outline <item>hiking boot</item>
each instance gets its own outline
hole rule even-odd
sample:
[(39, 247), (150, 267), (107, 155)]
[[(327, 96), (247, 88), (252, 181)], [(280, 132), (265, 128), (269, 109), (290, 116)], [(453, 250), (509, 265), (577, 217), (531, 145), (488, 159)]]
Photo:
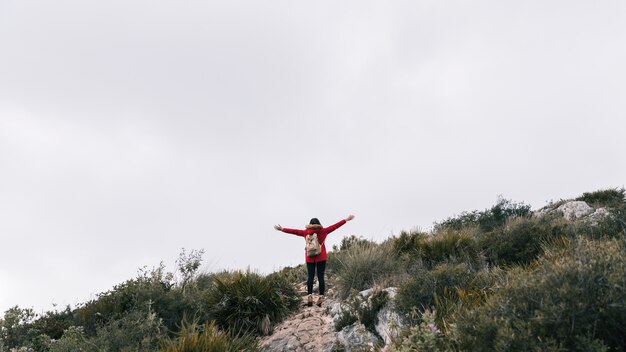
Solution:
[(319, 307), (321, 307), (322, 303), (325, 301), (325, 297), (326, 296), (320, 295), (317, 300), (316, 305)]
[(307, 300), (306, 305), (310, 307), (311, 306), (313, 305), (313, 296), (314, 295), (310, 294), (307, 296)]

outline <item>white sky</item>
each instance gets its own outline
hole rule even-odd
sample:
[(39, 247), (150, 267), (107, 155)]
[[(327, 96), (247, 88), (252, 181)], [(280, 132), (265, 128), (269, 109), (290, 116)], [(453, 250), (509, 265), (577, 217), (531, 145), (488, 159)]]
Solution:
[(622, 1), (324, 1), (308, 2), (294, 1), (0, 0), (0, 313), (16, 304), (38, 310), (83, 302), (136, 275), (137, 268), (165, 263), (171, 271), (181, 248), (205, 250), (205, 270), (252, 268), (265, 273), (303, 262), (303, 240), (274, 231), (271, 226), (302, 227), (314, 216), (328, 226), (353, 212), (356, 218), (329, 237), (329, 247), (351, 234), (378, 240), (416, 227), (429, 228), (432, 223), (462, 212), (491, 207), (499, 195), (539, 208), (551, 199), (570, 198), (588, 191), (624, 186), (626, 139), (626, 3)]

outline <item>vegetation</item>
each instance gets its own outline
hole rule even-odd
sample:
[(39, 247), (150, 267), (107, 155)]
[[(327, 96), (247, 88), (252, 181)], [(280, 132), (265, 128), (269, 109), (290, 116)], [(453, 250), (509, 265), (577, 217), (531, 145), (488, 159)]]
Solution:
[(525, 217), (531, 215), (530, 206), (522, 203), (516, 203), (503, 198), (499, 198), (496, 204), (490, 208), (482, 211), (465, 212), (456, 217), (450, 218), (440, 223), (435, 224), (435, 230), (447, 229), (458, 230), (468, 226), (478, 226), (482, 232), (488, 232), (503, 226), (508, 219), (516, 217)]
[(298, 307), (300, 300), (294, 287), (285, 280), (278, 276), (268, 278), (252, 272), (225, 272), (218, 275), (213, 279), (215, 283), (208, 292), (206, 303), (208, 307), (212, 307), (211, 316), (223, 330), (234, 332), (239, 335), (247, 333), (258, 335), (266, 335), (270, 333), (274, 324), (281, 321), (286, 315)]
[(572, 241), (565, 241), (564, 248), (552, 247), (530, 268), (518, 267), (508, 272), (501, 288), (496, 290), (481, 307), (462, 313), (458, 320), (459, 346), (462, 350), (491, 350), (492, 345), (501, 350), (600, 350), (606, 348), (623, 351), (626, 347), (624, 339), (626, 331), (626, 253), (622, 240), (590, 240), (583, 237)]
[(620, 189), (611, 189), (601, 190), (593, 192), (586, 192), (581, 196), (575, 199), (580, 201), (584, 201), (590, 205), (597, 208), (600, 207), (604, 207), (609, 208), (613, 210), (620, 208), (624, 206), (626, 191), (623, 187)]
[(231, 332), (225, 332), (218, 329), (214, 322), (208, 322), (203, 325), (199, 325), (196, 323), (191, 323), (184, 322), (176, 338), (169, 338), (163, 342), (159, 351), (162, 352), (204, 352), (208, 351), (221, 352), (231, 352), (248, 351), (253, 352), (259, 350), (253, 336), (249, 335), (240, 336), (236, 335)]
[(399, 261), (396, 257), (392, 255), (392, 246), (389, 244), (378, 245), (372, 242), (363, 240), (361, 241), (356, 241), (346, 249), (335, 254), (329, 257), (329, 271), (334, 277), (336, 287), (340, 297), (346, 299), (352, 290), (361, 291), (373, 287), (376, 283), (380, 286), (388, 286), (392, 283), (391, 279), (395, 276), (396, 270), (399, 266)]
[[(255, 337), (267, 333), (290, 312), (296, 309), (299, 298), (288, 276), (277, 273), (270, 276), (264, 276), (251, 272), (198, 273), (203, 251), (183, 251), (177, 262), (177, 274), (166, 272), (163, 264), (150, 270), (142, 268), (136, 278), (128, 280), (101, 294), (97, 298), (72, 309), (68, 307), (62, 311), (49, 312), (39, 317), (30, 309), (12, 308), (5, 312), (0, 324), (0, 351), (4, 352), (11, 348), (28, 347), (40, 352), (82, 351), (87, 352), (114, 352), (118, 351), (151, 352), (161, 348), (165, 351), (205, 351), (204, 347), (213, 346), (208, 350), (223, 351), (257, 350)], [(194, 323), (187, 323), (188, 319), (193, 319)]]
[[(534, 216), (527, 205), (502, 199), (490, 209), (465, 213), (437, 224), (431, 232), (417, 231), (403, 232), (381, 244), (349, 237), (333, 255), (334, 279), (341, 297), (347, 297), (349, 293), (384, 282), (398, 286), (395, 307), (407, 326), (402, 336), (391, 348), (395, 351), (549, 350), (596, 351), (625, 350), (624, 320), (626, 303), (624, 267), (624, 245), (626, 222), (623, 189), (587, 193), (579, 198), (593, 206), (610, 209), (610, 215), (596, 221), (568, 221), (556, 212)], [(352, 309), (344, 310), (336, 322), (336, 330), (357, 322), (365, 324), (372, 310), (365, 301), (355, 305), (354, 293), (346, 299)], [(386, 268), (386, 274), (376, 275), (377, 266)]]
[[(337, 330), (358, 322), (374, 333), (379, 311), (389, 302), (405, 323), (402, 334), (391, 347), (392, 351), (626, 351), (626, 207), (624, 189), (608, 189), (584, 194), (576, 199), (609, 211), (610, 215), (595, 220), (568, 221), (554, 211), (536, 217), (527, 205), (500, 198), (495, 205), (482, 211), (466, 212), (436, 224), (432, 230), (403, 232), (380, 243), (354, 236), (347, 237), (329, 253), (327, 285), (345, 304), (335, 326)], [(162, 264), (152, 269), (142, 268), (137, 276), (80, 305), (37, 315), (33, 310), (14, 307), (6, 311), (0, 322), (0, 352), (22, 346), (45, 352), (76, 351), (94, 352), (111, 351), (258, 351), (257, 338), (271, 333), (275, 325), (298, 308), (300, 298), (295, 288), (306, 279), (306, 268), (301, 265), (264, 276), (249, 270), (199, 274), (203, 251), (183, 251), (176, 265), (177, 273), (167, 272)], [(380, 287), (397, 287), (395, 298)], [(365, 298), (358, 292), (375, 287)]]

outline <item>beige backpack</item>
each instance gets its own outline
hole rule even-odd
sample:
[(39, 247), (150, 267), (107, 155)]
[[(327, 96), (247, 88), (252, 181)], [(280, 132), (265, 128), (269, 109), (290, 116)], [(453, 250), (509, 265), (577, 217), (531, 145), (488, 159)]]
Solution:
[(320, 243), (316, 233), (312, 233), (312, 234), (306, 236), (306, 248), (307, 256), (310, 257), (314, 257), (320, 254), (321, 252), (322, 247), (321, 243)]

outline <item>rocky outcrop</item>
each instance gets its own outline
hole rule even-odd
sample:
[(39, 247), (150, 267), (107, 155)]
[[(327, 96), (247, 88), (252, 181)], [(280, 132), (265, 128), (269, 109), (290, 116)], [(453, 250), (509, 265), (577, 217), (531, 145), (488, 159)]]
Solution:
[(378, 337), (367, 329), (363, 324), (357, 322), (344, 328), (337, 334), (338, 339), (346, 352), (370, 350), (373, 350), (381, 344)]
[(321, 307), (316, 306), (308, 307), (303, 304), (302, 310), (287, 319), (275, 327), (273, 334), (260, 340), (260, 344), (268, 351), (317, 351), (322, 352), (349, 351), (376, 351), (381, 349), (385, 350), (399, 334), (402, 324), (400, 317), (394, 310), (396, 288), (387, 288), (383, 290), (386, 294), (386, 302), (377, 313), (377, 322), (374, 329), (369, 329), (358, 321), (342, 328), (339, 332), (335, 332), (335, 326), (343, 314), (358, 314), (354, 312), (355, 306), (363, 308), (368, 306), (374, 293), (381, 290), (370, 289), (361, 292), (351, 298), (351, 302), (330, 299), (324, 302)]
[(359, 316), (359, 311), (375, 309), (373, 301), (375, 294), (384, 293), (386, 298), (384, 304), (376, 313), (376, 322), (374, 326), (369, 329), (358, 321), (348, 326), (342, 328), (338, 334), (338, 338), (340, 342), (344, 347), (346, 351), (350, 351), (354, 349), (361, 351), (366, 350), (375, 350), (382, 347), (384, 351), (398, 336), (402, 327), (402, 321), (400, 316), (395, 311), (395, 300), (397, 289), (390, 287), (382, 290), (378, 289), (370, 289), (362, 291), (352, 297), (347, 301), (334, 303), (329, 307), (328, 312), (331, 316), (335, 324), (345, 315)]
[(610, 216), (610, 212), (604, 208), (593, 208), (583, 201), (571, 200), (573, 201), (563, 201), (556, 204), (547, 206), (534, 212), (535, 216), (542, 217), (548, 214), (558, 212), (562, 214), (564, 218), (570, 221), (576, 221), (578, 220), (588, 222), (595, 224), (599, 221), (608, 216)]
[(304, 307), (301, 311), (285, 320), (275, 328), (273, 334), (261, 340), (260, 344), (265, 347), (267, 351), (278, 352), (294, 352), (302, 351), (325, 352), (336, 351), (339, 344), (331, 317), (325, 314), (325, 308), (323, 303), (322, 308), (315, 305), (311, 307)]
[(573, 220), (580, 219), (589, 215), (593, 213), (594, 209), (587, 204), (586, 202), (582, 201), (570, 201), (559, 206), (556, 210), (562, 212), (564, 217), (568, 220), (572, 221)]
[(378, 322), (376, 325), (376, 330), (378, 334), (383, 340), (385, 346), (389, 346), (398, 336), (403, 325), (401, 317), (395, 310), (395, 301), (397, 290), (395, 287), (384, 289), (388, 295), (388, 302), (377, 314)]

